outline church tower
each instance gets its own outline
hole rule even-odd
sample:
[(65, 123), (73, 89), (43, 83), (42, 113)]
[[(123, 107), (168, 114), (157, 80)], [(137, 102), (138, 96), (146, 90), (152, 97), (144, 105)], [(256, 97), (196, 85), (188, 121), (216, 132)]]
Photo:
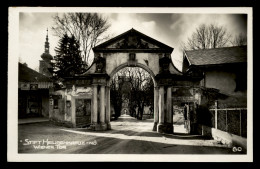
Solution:
[(48, 34), (48, 28), (47, 30), (46, 41), (44, 46), (45, 50), (44, 48), (44, 52), (41, 56), (42, 60), (40, 60), (39, 71), (42, 74), (48, 77), (52, 77), (52, 73), (48, 70), (52, 68), (51, 61), (54, 58), (50, 55), (49, 50)]

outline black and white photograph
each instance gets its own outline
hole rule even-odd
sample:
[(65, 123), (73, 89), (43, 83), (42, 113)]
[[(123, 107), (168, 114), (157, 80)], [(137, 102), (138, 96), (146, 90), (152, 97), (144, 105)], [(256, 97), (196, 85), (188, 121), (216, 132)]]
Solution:
[(9, 7), (8, 72), (8, 146), (8, 161), (116, 161), (199, 162), (251, 162), (253, 158), (253, 106), (252, 31), (252, 8), (245, 7), (227, 8), (128, 8), (54, 7)]

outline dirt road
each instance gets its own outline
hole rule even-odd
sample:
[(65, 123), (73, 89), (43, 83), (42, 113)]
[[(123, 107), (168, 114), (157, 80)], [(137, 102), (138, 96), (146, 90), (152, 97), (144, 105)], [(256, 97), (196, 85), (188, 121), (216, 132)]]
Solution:
[[(153, 121), (152, 119), (141, 121), (135, 119), (127, 115), (123, 115), (116, 121), (111, 121), (112, 130), (106, 131), (94, 131), (84, 128), (68, 128), (57, 126), (47, 122), (19, 125), (18, 134), (19, 132), (18, 149), (18, 153), (39, 153), (43, 154), (47, 153), (68, 154), (147, 154), (238, 154), (231, 151), (232, 149), (220, 144), (216, 141), (203, 138), (202, 136), (190, 135), (183, 133), (176, 133), (173, 135), (162, 134), (151, 131), (153, 125)], [(175, 126), (176, 132), (182, 128), (179, 126)]]

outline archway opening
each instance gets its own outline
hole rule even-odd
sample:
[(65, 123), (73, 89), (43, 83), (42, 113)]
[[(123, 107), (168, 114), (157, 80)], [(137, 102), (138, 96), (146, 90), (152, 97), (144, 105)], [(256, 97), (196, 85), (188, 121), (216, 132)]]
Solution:
[(115, 70), (111, 75), (109, 80), (110, 92), (111, 116), (111, 120), (116, 120), (122, 115), (126, 116), (130, 116), (136, 119), (141, 121), (148, 120), (153, 121), (154, 113), (154, 90), (155, 82), (153, 74), (141, 67), (131, 67), (125, 66)]
[(175, 133), (181, 133), (190, 134), (191, 130), (191, 119), (194, 118), (193, 116), (195, 109), (194, 111), (194, 106), (195, 100), (192, 94), (193, 92), (193, 88), (187, 87), (173, 87), (172, 93), (172, 97), (173, 115), (173, 123), (175, 131)]
[(189, 102), (181, 101), (173, 101), (173, 122), (175, 133), (182, 134), (189, 134), (190, 128), (190, 124), (189, 118), (190, 112), (189, 114), (190, 108), (190, 104)]

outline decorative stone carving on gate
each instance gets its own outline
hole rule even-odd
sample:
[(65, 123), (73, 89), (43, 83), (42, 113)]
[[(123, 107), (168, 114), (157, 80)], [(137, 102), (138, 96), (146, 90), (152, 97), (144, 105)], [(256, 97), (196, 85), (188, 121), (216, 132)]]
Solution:
[(105, 58), (104, 58), (99, 55), (95, 58), (96, 68), (95, 73), (106, 73), (106, 69), (105, 71), (106, 66), (106, 62)]
[(149, 46), (148, 42), (147, 42), (143, 40), (139, 37), (134, 35), (130, 35), (130, 36), (125, 37), (123, 40), (119, 41), (115, 44), (115, 48), (122, 49), (148, 49), (149, 47)]

